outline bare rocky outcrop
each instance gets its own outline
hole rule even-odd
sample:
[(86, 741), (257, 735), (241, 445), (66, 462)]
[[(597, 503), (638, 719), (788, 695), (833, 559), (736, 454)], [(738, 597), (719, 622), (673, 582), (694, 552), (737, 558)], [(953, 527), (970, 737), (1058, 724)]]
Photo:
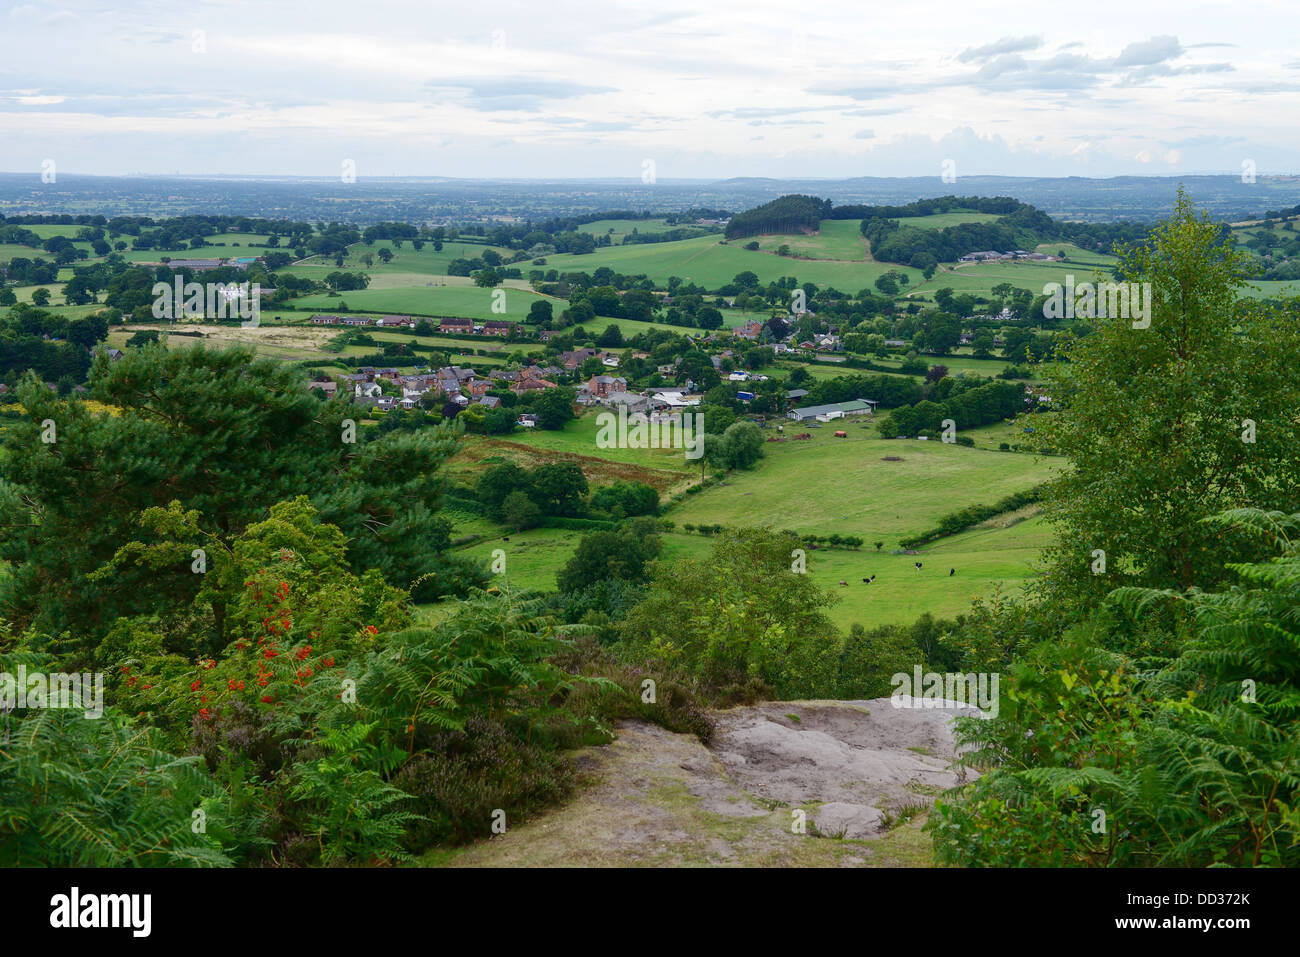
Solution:
[(886, 815), (904, 807), (932, 803), (933, 796), (958, 784), (959, 773), (951, 768), (956, 752), (951, 722), (956, 714), (978, 715), (977, 709), (960, 706), (945, 708), (898, 708), (887, 698), (864, 701), (834, 702), (772, 702), (720, 713), (715, 750), (729, 777), (746, 790), (761, 798), (795, 806), (823, 803), (813, 820), (821, 833), (862, 838), (875, 836)]
[(520, 825), (510, 822), (505, 834), (436, 862), (461, 866), (924, 866), (932, 863), (929, 837), (918, 830), (935, 795), (959, 782), (959, 774), (950, 767), (955, 755), (950, 719), (968, 710), (896, 708), (887, 700), (773, 702), (716, 712), (717, 732), (712, 745), (638, 721), (621, 722), (613, 744), (584, 750), (577, 761), (585, 783), (571, 802)]

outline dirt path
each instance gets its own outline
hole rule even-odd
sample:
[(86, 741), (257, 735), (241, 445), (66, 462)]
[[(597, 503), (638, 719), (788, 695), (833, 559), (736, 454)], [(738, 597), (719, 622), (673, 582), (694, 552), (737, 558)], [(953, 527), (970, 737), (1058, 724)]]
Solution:
[(577, 759), (585, 781), (578, 795), (566, 805), (465, 850), (431, 856), (426, 863), (461, 866), (931, 866), (930, 839), (919, 830), (935, 794), (959, 782), (949, 767), (954, 749), (948, 722), (954, 712), (894, 709), (888, 699), (855, 702), (776, 702), (718, 712), (718, 734), (712, 747), (642, 722), (622, 722), (613, 745), (585, 750)]

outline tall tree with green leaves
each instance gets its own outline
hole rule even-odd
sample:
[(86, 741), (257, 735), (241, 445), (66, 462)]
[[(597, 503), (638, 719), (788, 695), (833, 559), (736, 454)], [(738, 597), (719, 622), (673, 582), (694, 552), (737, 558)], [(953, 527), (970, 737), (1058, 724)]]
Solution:
[(824, 610), (838, 600), (798, 570), (800, 542), (793, 534), (766, 529), (727, 530), (717, 540), (709, 559), (655, 563), (648, 596), (627, 614), (622, 639), (635, 656), (648, 655), (680, 667), (726, 695), (748, 686), (755, 695), (772, 691), (779, 698), (835, 695), (841, 639)]
[(348, 560), (357, 571), (378, 567), (390, 583), (405, 589), (416, 583), (427, 593), (460, 587), (468, 573), (441, 565), (438, 554), (449, 542), (450, 524), (439, 516), (439, 467), (454, 451), (458, 437), (449, 425), (370, 438), (355, 422), (356, 412), (343, 401), (322, 402), (307, 392), (300, 370), (254, 355), (252, 348), (169, 350), (154, 344), (130, 351), (116, 363), (98, 357), (92, 372), (92, 396), (101, 404), (64, 400), (30, 376), (18, 391), (29, 418), (8, 430), (0, 456), (0, 555), (13, 568), (0, 593), (0, 615), (53, 634), (67, 630), (89, 639), (102, 634), (115, 618), (189, 605), (203, 582), (190, 557), (176, 574), (164, 575), (151, 568), (125, 569), (113, 576), (93, 576), (122, 546), (141, 537), (139, 518), (145, 509), (177, 503), (197, 513), (202, 527), (227, 545), (276, 503), (305, 494), (326, 523), (338, 526), (348, 538)]
[(1049, 552), (1050, 574), (1044, 579), (1045, 593), (1089, 606), (1116, 586), (1209, 587), (1223, 578), (1225, 561), (1259, 558), (1256, 544), (1243, 534), (1203, 524), (1201, 519), (1231, 508), (1248, 506), (1292, 512), (1300, 505), (1300, 375), (1300, 342), (1291, 319), (1266, 304), (1241, 298), (1243, 258), (1220, 240), (1220, 230), (1181, 194), (1172, 218), (1152, 232), (1150, 243), (1122, 249), (1119, 273), (1125, 283), (1150, 284), (1149, 327), (1140, 314), (1090, 320), (1091, 335), (1064, 338), (1064, 362), (1051, 371), (1051, 395), (1061, 409), (1044, 417), (1039, 433), (1043, 445), (1067, 456), (1068, 464), (1050, 485), (1047, 502), (1059, 539)]

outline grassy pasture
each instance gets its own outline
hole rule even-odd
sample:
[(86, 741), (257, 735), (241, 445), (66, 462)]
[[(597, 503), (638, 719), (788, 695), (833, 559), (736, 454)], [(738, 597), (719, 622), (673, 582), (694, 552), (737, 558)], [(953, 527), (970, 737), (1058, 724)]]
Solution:
[[(263, 324), (256, 328), (189, 322), (176, 324), (162, 323), (135, 323), (111, 329), (108, 336), (109, 346), (122, 348), (128, 338), (136, 332), (153, 330), (162, 332), (169, 348), (196, 346), (227, 347), (233, 345), (253, 345), (259, 354), (288, 361), (318, 360), (332, 357), (320, 348), (339, 332), (321, 327), (310, 327)], [(174, 329), (202, 332), (202, 337), (168, 334)]]
[[(911, 274), (913, 282), (919, 280), (921, 272), (905, 267), (862, 261), (798, 260), (781, 257), (762, 250), (753, 251), (743, 248), (749, 240), (721, 241), (714, 235), (671, 243), (613, 247), (582, 255), (565, 254), (548, 257), (548, 267), (566, 271), (592, 271), (602, 265), (626, 275), (644, 275), (663, 286), (671, 275), (714, 289), (731, 282), (736, 275), (745, 271), (753, 271), (764, 284), (794, 275), (801, 281), (853, 292), (872, 285), (876, 278), (892, 268)], [(759, 244), (771, 239), (777, 247), (781, 241), (810, 239), (799, 234), (785, 237), (765, 237)]]
[[(1032, 577), (1035, 559), (1050, 537), (1043, 519), (1033, 507), (921, 548), (917, 555), (892, 555), (898, 539), (930, 527), (940, 516), (965, 505), (990, 502), (1043, 480), (1053, 465), (1028, 455), (990, 452), (931, 443), (879, 440), (871, 430), (852, 424), (849, 439), (834, 439), (830, 428), (814, 429), (812, 441), (766, 444), (767, 456), (753, 472), (734, 473), (723, 483), (690, 496), (666, 512), (677, 528), (664, 536), (664, 559), (707, 558), (713, 539), (684, 529), (685, 524), (764, 525), (818, 534), (837, 532), (861, 535), (867, 542), (860, 550), (808, 549), (807, 572), (841, 599), (829, 612), (839, 626), (913, 621), (923, 611), (949, 617), (966, 611), (973, 597), (989, 597), (998, 588), (1014, 593)], [(537, 432), (507, 440), (471, 437), (452, 463), (452, 473), (465, 480), (478, 469), (506, 460), (532, 465), (558, 457), (579, 462), (595, 485), (615, 475), (685, 482), (693, 477), (680, 458), (666, 463), (663, 451), (594, 450), (594, 416), (588, 416), (558, 433)], [(582, 533), (550, 528), (512, 534), (477, 516), (456, 516), (456, 533), (482, 535), (463, 551), (487, 562), (494, 548), (504, 548), (507, 558), (506, 578), (516, 586), (549, 590)], [(882, 462), (884, 455), (899, 455), (901, 462)], [(886, 542), (881, 552), (874, 549), (874, 540)], [(990, 426), (987, 442), (999, 438)], [(867, 586), (861, 578), (877, 577)]]
[(48, 224), (21, 225), (22, 228), (37, 234), (42, 240), (57, 237), (75, 238), (84, 227), (76, 225)]
[(478, 287), (470, 279), (462, 277), (442, 277), (421, 285), (346, 291), (335, 297), (324, 294), (312, 295), (293, 300), (297, 309), (334, 313), (359, 310), (368, 312), (436, 316), (455, 316), (483, 320), (522, 320), (528, 313), (533, 302), (543, 300), (551, 302), (556, 313), (568, 307), (566, 301), (540, 295), (518, 283), (504, 287), (504, 312), (493, 311), (498, 298), (493, 295), (494, 290)]
[(1029, 290), (1035, 295), (1041, 294), (1048, 283), (1065, 283), (1067, 275), (1073, 275), (1076, 283), (1111, 280), (1111, 275), (1107, 266), (1116, 261), (1111, 259), (1107, 262), (1042, 262), (1026, 261), (964, 264), (954, 269), (939, 271), (929, 280), (908, 287), (903, 294), (904, 299), (933, 301), (934, 292), (942, 288), (949, 288), (959, 294), (964, 293), (990, 298), (993, 287), (1002, 283)]
[[(376, 240), (372, 246), (357, 242), (347, 249), (342, 268), (346, 271), (365, 270), (373, 276), (380, 276), (386, 273), (406, 273), (427, 276), (445, 276), (452, 259), (478, 259), (488, 249), (494, 250), (505, 259), (515, 255), (513, 251), (483, 244), (454, 241), (445, 241), (442, 251), (435, 251), (433, 243), (428, 241), (418, 252), (407, 239), (403, 241), (401, 248), (397, 248), (391, 240)], [(296, 263), (286, 271), (315, 279), (338, 269), (333, 257), (313, 256)], [(377, 256), (380, 249), (388, 249), (392, 254), (392, 260), (386, 264)], [(513, 265), (526, 275), (528, 270), (534, 268), (527, 260)], [(365, 267), (364, 258), (367, 254), (373, 258), (373, 266)]]
[(992, 222), (999, 218), (998, 214), (983, 213), (972, 211), (962, 211), (958, 210), (925, 216), (900, 217), (897, 221), (904, 226), (911, 226), (924, 229), (939, 229), (967, 223), (983, 223)]
[[(724, 483), (689, 497), (669, 516), (680, 524), (765, 525), (802, 533), (859, 535), (869, 542), (884, 540), (886, 549), (895, 547), (898, 540), (932, 526), (941, 516), (966, 505), (993, 502), (1044, 480), (1051, 473), (1052, 463), (1027, 456), (991, 452), (932, 441), (883, 440), (865, 419), (808, 428), (812, 440), (765, 443), (766, 456), (754, 471), (731, 473)], [(834, 438), (835, 426), (848, 432), (847, 439)], [(787, 423), (787, 437), (799, 428), (793, 423)], [(884, 457), (899, 457), (902, 461), (886, 462)]]
[(765, 235), (744, 240), (736, 240), (742, 247), (749, 242), (757, 241), (761, 251), (773, 253), (783, 245), (789, 246), (790, 256), (818, 260), (865, 262), (870, 259), (868, 246), (860, 231), (858, 220), (822, 220), (817, 233), (809, 235), (797, 234), (783, 234)]
[(596, 446), (597, 413), (590, 412), (558, 431), (523, 430), (504, 437), (466, 436), (458, 453), (448, 465), (448, 473), (465, 482), (472, 483), (478, 473), (494, 465), (511, 462), (528, 467), (554, 461), (569, 461), (580, 466), (592, 487), (619, 481), (639, 481), (654, 487), (664, 496), (678, 492), (699, 479), (699, 466), (687, 462), (681, 449), (601, 449)]
[[(1050, 543), (1050, 530), (1040, 514), (1008, 527), (976, 528), (926, 546), (913, 555), (891, 555), (887, 548), (877, 553), (870, 544), (857, 551), (822, 549), (808, 552), (807, 573), (820, 585), (837, 593), (841, 599), (827, 614), (843, 629), (857, 622), (869, 627), (891, 623), (908, 624), (927, 611), (937, 617), (953, 617), (968, 610), (972, 599), (990, 597), (999, 589), (1011, 595), (1025, 586), (1033, 576), (1040, 550)], [(861, 578), (877, 577), (868, 585)]]

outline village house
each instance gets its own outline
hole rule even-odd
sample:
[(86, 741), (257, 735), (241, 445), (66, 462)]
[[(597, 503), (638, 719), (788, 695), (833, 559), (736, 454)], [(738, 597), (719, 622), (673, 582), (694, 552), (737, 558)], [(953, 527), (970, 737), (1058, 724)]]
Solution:
[(335, 325), (340, 324), (341, 320), (339, 316), (335, 315), (316, 314), (310, 317), (311, 324), (326, 325)]
[(439, 369), (435, 374), (438, 391), (453, 398), (461, 394), (468, 384), (474, 380), (475, 374), (472, 369), (451, 366)]
[(413, 375), (400, 378), (404, 398), (417, 399), (437, 386), (437, 377), (430, 375)]
[(483, 334), (488, 335), (493, 335), (505, 338), (511, 335), (514, 327), (514, 323), (507, 321), (486, 321), (483, 325)]
[(510, 387), (510, 391), (518, 395), (526, 392), (543, 390), (556, 387), (556, 383), (547, 379), (535, 378), (530, 376), (521, 378)]
[(313, 391), (318, 389), (325, 394), (326, 399), (331, 399), (337, 396), (338, 392), (338, 384), (331, 379), (325, 376), (318, 376), (307, 384), (308, 391)]
[(378, 320), (377, 325), (384, 328), (413, 328), (415, 324), (414, 320), (410, 317), (406, 316), (384, 316)]
[(591, 348), (583, 348), (560, 353), (557, 359), (565, 369), (570, 371), (580, 368), (589, 358), (602, 356), (602, 350)]
[(628, 383), (625, 378), (606, 375), (596, 375), (582, 385), (577, 396), (579, 404), (600, 404), (603, 399), (616, 392), (626, 392)]
[(449, 317), (439, 319), (439, 332), (459, 334), (472, 334), (474, 329), (474, 324), (472, 320), (467, 318)]

